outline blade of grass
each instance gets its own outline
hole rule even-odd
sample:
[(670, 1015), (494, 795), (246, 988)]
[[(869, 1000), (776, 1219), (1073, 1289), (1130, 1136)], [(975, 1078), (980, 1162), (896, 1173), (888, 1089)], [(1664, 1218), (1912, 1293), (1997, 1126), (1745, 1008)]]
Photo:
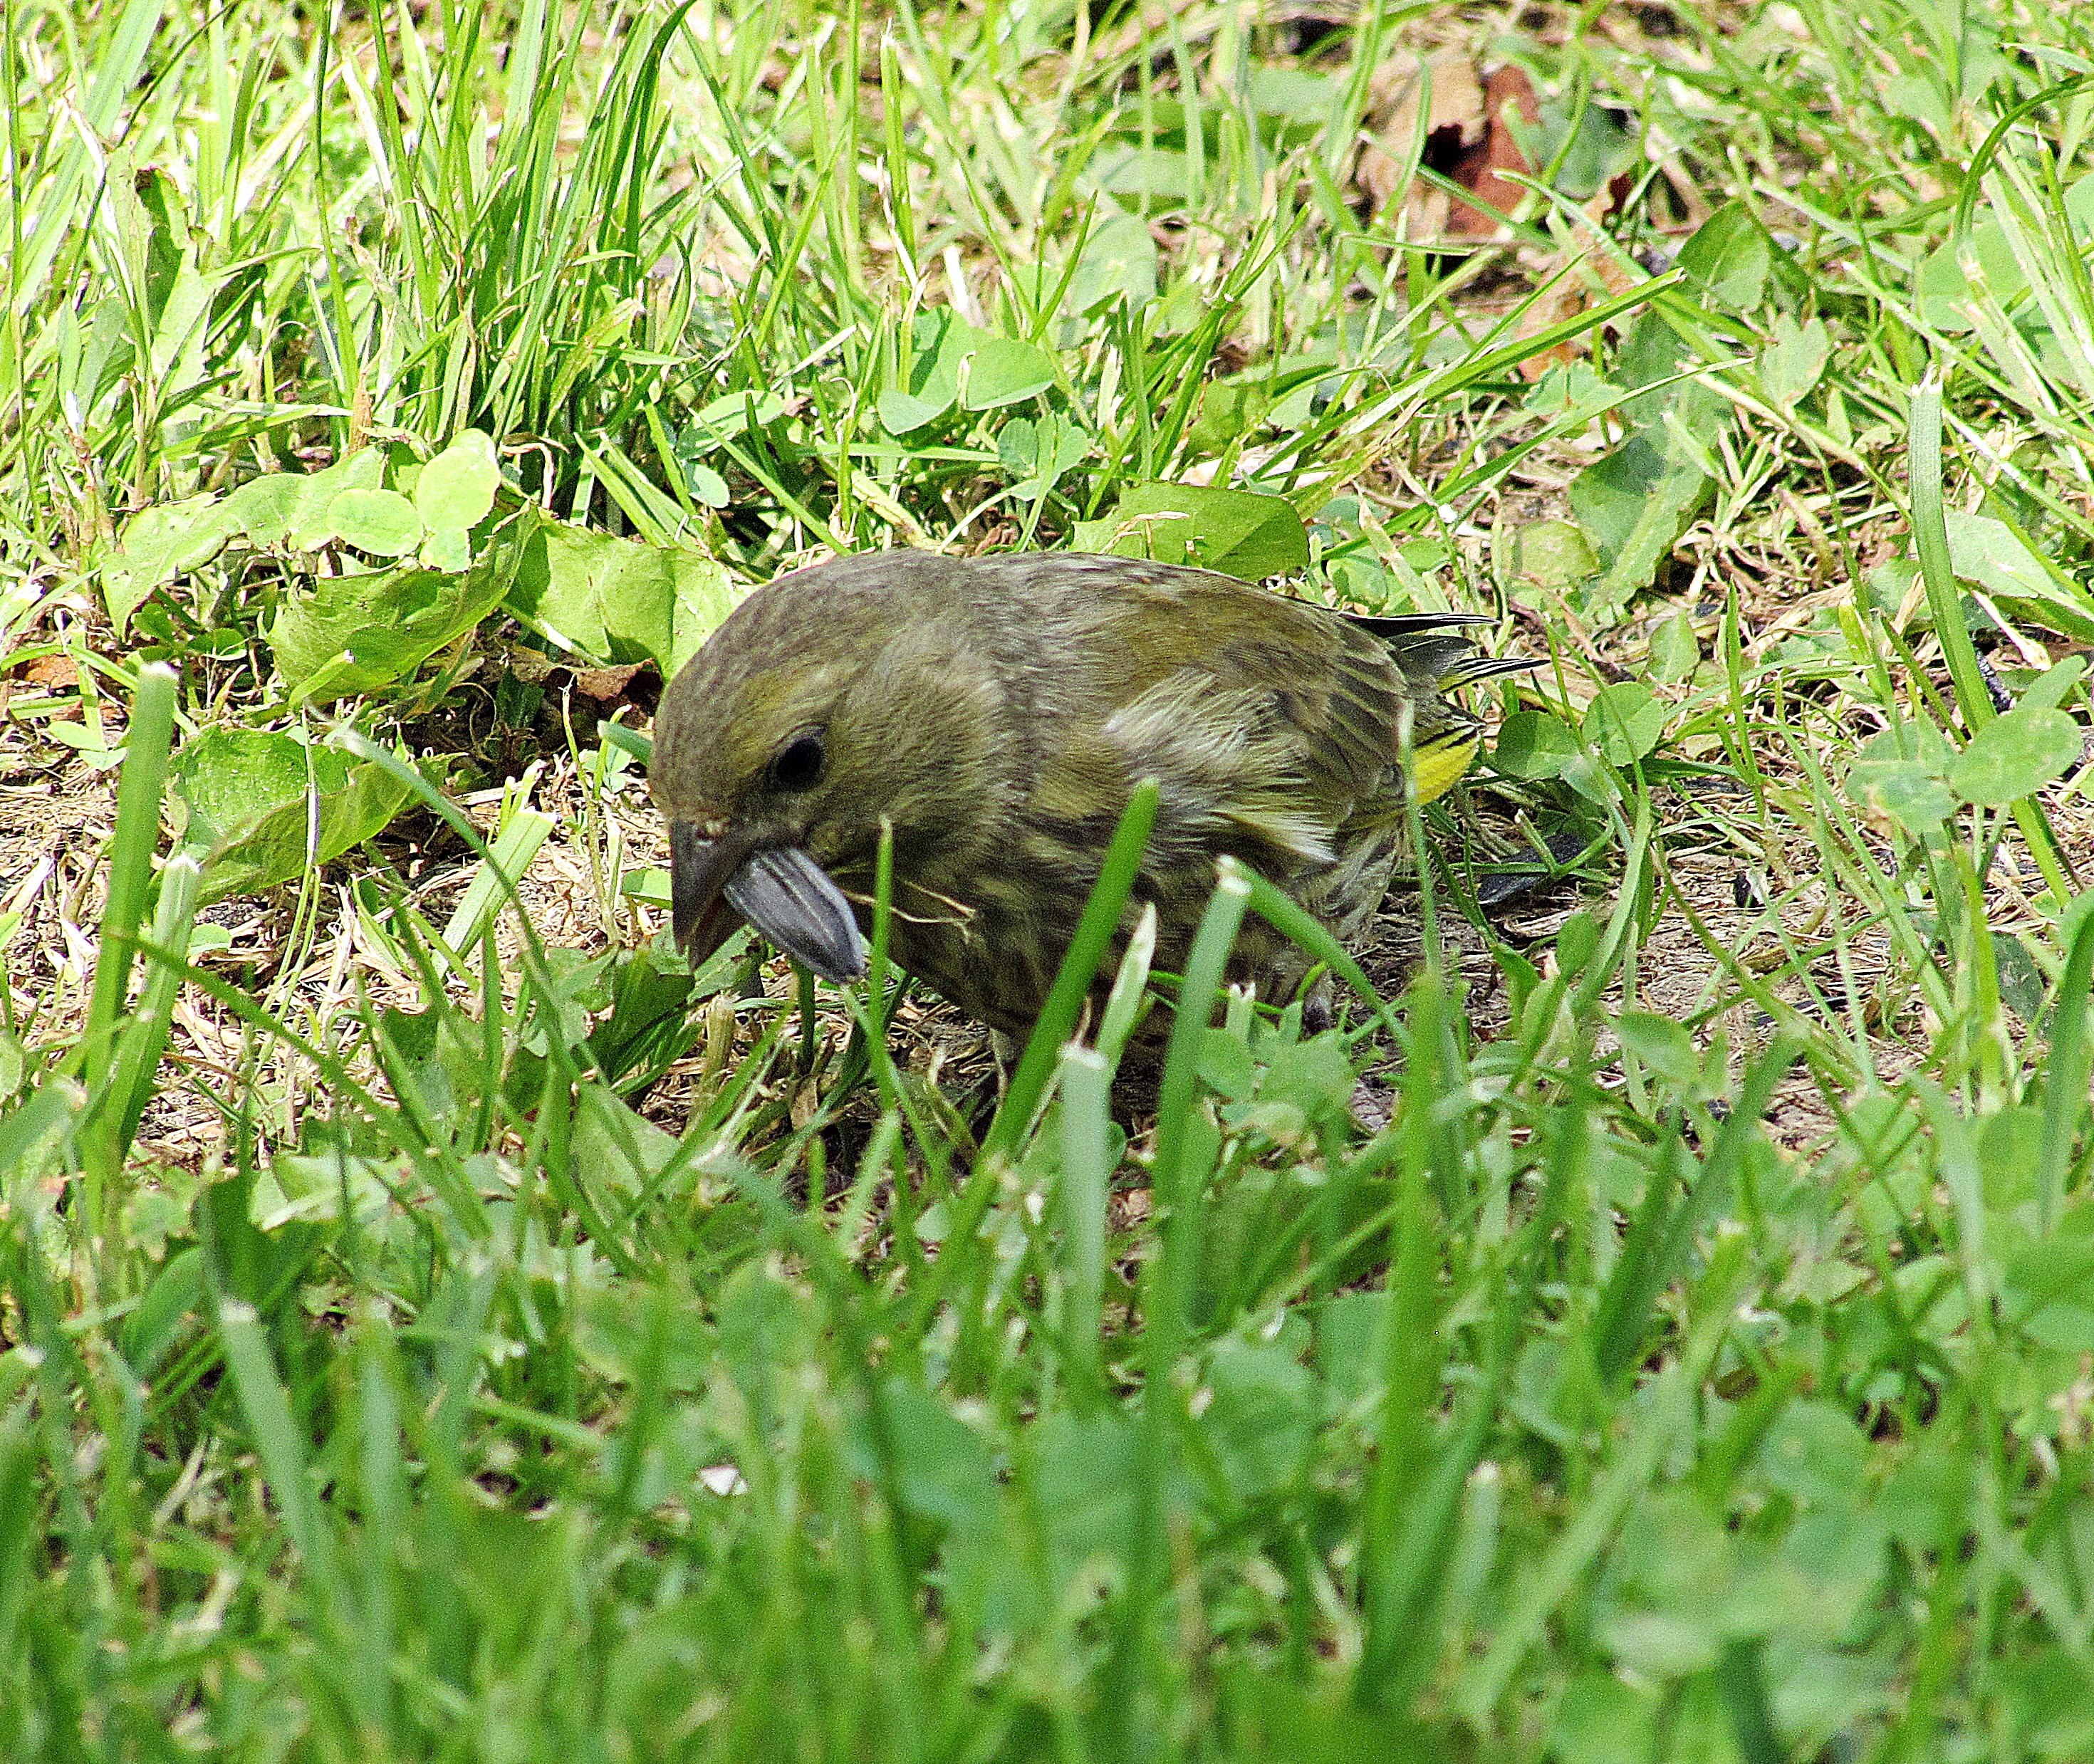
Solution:
[(1097, 971), (1119, 929), (1123, 910), (1135, 885), (1160, 800), (1160, 786), (1151, 778), (1138, 784), (1123, 812), (1071, 944), (1000, 1107), (982, 1143), (982, 1164), (1012, 1157), (1033, 1122), (1065, 1043), (1073, 1032)]
[(1216, 889), (1193, 940), (1166, 1050), (1158, 1104), (1157, 1148), (1152, 1164), (1152, 1210), (1160, 1224), (1158, 1253), (1144, 1271), (1142, 1311), (1144, 1377), (1139, 1482), (1128, 1558), (1127, 1590), (1113, 1616), (1113, 1652), (1106, 1670), (1106, 1708), (1118, 1715), (1123, 1756), (1138, 1753), (1146, 1702), (1141, 1687), (1151, 1675), (1151, 1611), (1162, 1586), (1166, 1540), (1163, 1503), (1175, 1456), (1171, 1445), (1184, 1416), (1185, 1395), (1177, 1375), (1201, 1248), (1201, 1193), (1208, 1172), (1188, 1162), (1197, 1102), (1199, 1054), (1241, 921), (1253, 898), (1252, 873), (1232, 858), (1223, 858)]
[[(1967, 732), (1974, 736), (1996, 715), (1961, 609), (1961, 601), (1949, 550), (1943, 499), (1942, 385), (1931, 371), (1911, 392), (1909, 436), (1909, 483), (1912, 528), (1931, 613)], [(2063, 902), (2074, 893), (2057, 853), (2056, 834), (2040, 805), (2025, 797), (2012, 804), (2014, 817), (2055, 899)]]

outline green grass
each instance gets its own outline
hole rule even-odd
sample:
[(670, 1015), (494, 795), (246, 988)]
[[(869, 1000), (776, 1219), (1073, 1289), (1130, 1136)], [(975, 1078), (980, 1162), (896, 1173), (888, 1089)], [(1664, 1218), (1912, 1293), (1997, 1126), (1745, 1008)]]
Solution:
[[(28, 4), (5, 9), (0, 505), (0, 1753), (11, 1758), (898, 1759), (2080, 1760), (2094, 1754), (2094, 1217), (2088, 999), (2094, 958), (2084, 655), (2094, 639), (2094, 89), (2074, 10), (1931, 4), (1359, 10), (1326, 25), (1235, 7), (402, 8)], [(741, 589), (832, 550), (1096, 543), (1175, 494), (1209, 552), (1369, 609), (1484, 608), (1549, 666), (1502, 693), (1497, 752), (1463, 800), (1418, 823), (1433, 860), (1391, 911), (1427, 928), (1423, 960), (1356, 967), (1255, 877), (1225, 877), (1182, 976), (1155, 1128), (1130, 1144), (1107, 1094), (1150, 958), (1136, 937), (1096, 1033), (1068, 1045), (1096, 940), (1002, 1090), (887, 964), (840, 996), (732, 945), (693, 976), (668, 951), (642, 708), (609, 668), (674, 667)], [(1447, 180), (1389, 119), (1384, 63), (1449, 44), (1533, 76), (1535, 189), (1510, 243), (1443, 253), (1354, 181), (1363, 128), (1418, 192)], [(1223, 958), (1245, 914), (1266, 914), (1356, 984), (1334, 1031), (1222, 989)], [(1584, 847), (1554, 894), (1486, 914), (1477, 884), (1540, 836)], [(1094, 908), (1112, 923), (1148, 807), (1137, 801)]]

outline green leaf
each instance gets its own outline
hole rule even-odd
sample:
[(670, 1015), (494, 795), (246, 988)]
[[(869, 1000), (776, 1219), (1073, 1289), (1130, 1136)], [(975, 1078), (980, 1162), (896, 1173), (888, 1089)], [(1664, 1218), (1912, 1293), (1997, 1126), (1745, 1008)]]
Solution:
[(2005, 522), (1988, 516), (1954, 510), (1944, 511), (1952, 568), (1956, 576), (1986, 592), (2005, 610), (2019, 615), (2041, 626), (2083, 641), (2094, 640), (2094, 623), (2084, 589), (2031, 547)]
[(1006, 423), (997, 438), (998, 458), (1013, 479), (1012, 496), (1021, 501), (1032, 501), (1052, 489), (1065, 474), (1082, 463), (1091, 450), (1090, 437), (1071, 418), (1059, 412), (1050, 412), (1039, 418), (1014, 417)]
[(228, 520), (256, 546), (274, 548), (286, 545), (311, 480), (298, 473), (275, 472), (250, 480), (230, 493), (224, 504)]
[(1944, 512), (1954, 574), (1989, 592), (2004, 592), (2028, 598), (2048, 598), (2057, 591), (2043, 563), (2005, 524), (1991, 517), (1951, 509)]
[(1772, 262), (1770, 245), (1764, 231), (1747, 208), (1735, 201), (1717, 209), (1681, 249), (1677, 262), (1690, 281), (1713, 303), (1736, 311), (1758, 305)]
[(1556, 519), (1529, 522), (1518, 529), (1514, 551), (1514, 572), (1517, 583), (1561, 593), (1598, 573), (1600, 561), (1583, 529), (1575, 523)]
[(1687, 1029), (1672, 1019), (1651, 1013), (1631, 1011), (1622, 1013), (1614, 1027), (1623, 1048), (1653, 1071), (1680, 1087), (1693, 1087), (1702, 1075), (1700, 1059)]
[(476, 625), (509, 592), (537, 518), (518, 515), (499, 528), (476, 565), (461, 574), (406, 566), (362, 574), (319, 577), (311, 592), (287, 597), (267, 632), (280, 674), (293, 697), (314, 703), (381, 689), (410, 674), (431, 655)]
[[(1972, 325), (1970, 310), (1975, 293), (1962, 263), (1962, 249), (1966, 243), (1975, 243), (1975, 233), (1989, 232), (2001, 249), (2005, 242), (1996, 222), (1974, 230), (1973, 240), (1965, 242), (1952, 233), (1936, 250), (1921, 259), (1914, 273), (1914, 301), (1924, 322), (1932, 329), (1950, 334), (1968, 332)], [(2014, 286), (1996, 286), (1988, 290), (2004, 302), (2026, 288), (2026, 280), (2015, 272)]]
[(2060, 708), (2067, 696), (2087, 674), (2086, 658), (2080, 654), (2069, 655), (2042, 674), (2022, 693), (2018, 703), (2023, 707)]
[(127, 524), (119, 545), (102, 565), (101, 576), (105, 604), (117, 633), (122, 636), (133, 612), (155, 589), (211, 560), (224, 546), (232, 529), (224, 504), (208, 493), (177, 502), (146, 508)]
[(332, 544), (337, 537), (331, 517), (331, 506), (336, 497), (348, 489), (377, 489), (382, 484), (386, 458), (379, 448), (365, 448), (317, 472), (294, 480), (300, 492), (290, 511), (285, 539), (294, 550), (316, 551)]
[(1849, 1414), (1834, 1402), (1803, 1399), (1789, 1405), (1772, 1423), (1760, 1444), (1760, 1462), (1769, 1484), (1800, 1501), (1842, 1514), (1853, 1511), (1867, 1492), (1875, 1448)]
[(541, 519), (525, 551), (508, 597), (510, 609), (522, 621), (553, 641), (599, 664), (654, 660), (666, 681), (674, 676), (732, 608), (735, 597), (727, 571), (714, 558), (692, 548), (655, 546)]
[(2029, 795), (2061, 776), (2080, 760), (2084, 734), (2079, 724), (2063, 710), (2022, 705), (1988, 723), (1948, 765), (1948, 783), (1966, 801), (1983, 806), (2003, 806)]
[(1943, 781), (1922, 767), (1909, 762), (1893, 762), (1853, 770), (1852, 788), (1865, 804), (1914, 834), (1940, 827), (1954, 810), (1957, 800)]
[(732, 496), (726, 481), (718, 471), (702, 460), (693, 458), (685, 462), (684, 466), (687, 487), (693, 499), (710, 508), (723, 509), (729, 506)]
[(1800, 326), (1788, 314), (1778, 315), (1772, 328), (1771, 341), (1760, 359), (1761, 388), (1772, 402), (1782, 406), (1793, 405), (1817, 386), (1830, 357), (1830, 335), (1822, 320), (1814, 318)]
[(259, 891), (300, 875), (310, 862), (326, 863), (380, 832), (406, 804), (411, 789), (376, 763), (357, 764), (337, 749), (310, 745), (289, 733), (219, 727), (185, 744), (171, 763), (173, 787), (187, 810), (186, 841), (205, 862), (204, 898)]
[(1669, 708), (1639, 683), (1627, 682), (1607, 686), (1597, 695), (1581, 723), (1583, 735), (1614, 766), (1627, 766), (1650, 754), (1662, 737)]
[(1524, 398), (1524, 407), (1538, 419), (1563, 424), (1587, 422), (1615, 409), (1636, 395), (1632, 389), (1603, 377), (1589, 363), (1580, 360), (1548, 368)]
[[(882, 1398), (888, 1431), (886, 1440), (898, 1502), (906, 1512), (929, 1523), (949, 1536), (994, 1537), (1000, 1512), (994, 1457), (982, 1438), (929, 1392), (901, 1379), (888, 1379)], [(854, 1473), (871, 1482), (883, 1462), (868, 1419), (861, 1410), (847, 1438), (846, 1449)]]
[(490, 512), (500, 481), (500, 471), (491, 437), (476, 428), (467, 428), (424, 464), (415, 486), (414, 505), (424, 525), (430, 529), (471, 529)]
[(998, 408), (1034, 397), (1054, 385), (1057, 367), (1052, 355), (1035, 343), (991, 333), (967, 324), (948, 308), (920, 312), (912, 324), (907, 361), (898, 383), (882, 391), (877, 402), (883, 425), (899, 437), (923, 427), (958, 405), (975, 411)]
[(1140, 308), (1155, 298), (1158, 285), (1158, 249), (1146, 223), (1137, 214), (1115, 211), (1101, 214), (1088, 232), (1062, 302), (1064, 313), (1081, 316), (1114, 300), (1124, 298), (1132, 308)]
[(1100, 188), (1113, 196), (1139, 202), (1146, 198), (1152, 206), (1182, 205), (1191, 193), (1188, 155), (1183, 150), (1166, 148), (1144, 149), (1137, 146), (1114, 146), (1101, 153), (1091, 168)]
[(1510, 120), (1514, 137), (1536, 164), (1548, 167), (1549, 183), (1557, 194), (1582, 203), (1618, 174), (1643, 159), (1644, 151), (1639, 131), (1618, 111), (1606, 105), (1590, 102), (1567, 89), (1558, 98), (1543, 100), (1536, 124), (1531, 128), (1523, 126), (1518, 110), (1498, 106), (1501, 118)]
[(1580, 750), (1575, 732), (1561, 719), (1543, 712), (1524, 710), (1510, 715), (1501, 726), (1492, 761), (1498, 769), (1516, 777), (1540, 779), (1559, 776), (1566, 766), (1579, 757)]
[(1274, 398), (1267, 374), (1263, 371), (1236, 376), (1210, 382), (1201, 393), (1198, 414), (1188, 434), (1188, 445), (1197, 454), (1206, 458), (1222, 454), (1230, 443), (1253, 437), (1266, 422)]
[(1647, 1756), (1658, 1749), (1655, 1711), (1657, 1693), (1639, 1684), (1628, 1684), (1614, 1673), (1589, 1671), (1571, 1679), (1550, 1717), (1549, 1756), (1558, 1764), (1614, 1764), (1623, 1757)]
[(1281, 357), (1262, 378), (1273, 400), (1261, 417), (1264, 426), (1284, 430), (1306, 426), (1327, 407), (1344, 378), (1335, 348), (1323, 347)]
[(1252, 108), (1262, 115), (1279, 117), (1306, 125), (1324, 124), (1345, 90), (1345, 82), (1339, 78), (1291, 66), (1253, 67), (1249, 71), (1245, 94)]
[(952, 406), (952, 398), (941, 399), (892, 390), (880, 393), (875, 405), (883, 425), (893, 435), (902, 437), (928, 424)]
[(1077, 524), (1071, 549), (1205, 567), (1255, 581), (1305, 568), (1309, 554), (1306, 530), (1293, 506), (1282, 497), (1158, 481), (1131, 485), (1106, 519)]
[(965, 408), (977, 411), (1001, 407), (1036, 396), (1054, 385), (1057, 367), (1053, 357), (1038, 345), (1022, 340), (975, 332), (971, 335), (971, 354), (963, 399)]
[(1692, 676), (1701, 658), (1700, 644), (1689, 615), (1683, 610), (1660, 623), (1653, 631), (1649, 645), (1651, 676), (1668, 683), (1682, 681)]
[(1866, 807), (1915, 835), (1941, 826), (1954, 811), (1957, 800), (1942, 779), (1950, 756), (1947, 743), (1931, 725), (1910, 724), (1875, 735), (1859, 749), (1848, 772), (1848, 790)]
[(0, 1119), (0, 1165), (16, 1184), (34, 1182), (58, 1164), (59, 1155), (87, 1105), (87, 1094), (77, 1082), (62, 1075), (52, 1075), (37, 1084), (22, 1105)]
[(1216, 1346), (1203, 1384), (1210, 1398), (1198, 1427), (1236, 1501), (1253, 1501), (1284, 1485), (1294, 1473), (1310, 1445), (1313, 1416), (1311, 1376), (1292, 1354), (1275, 1345), (1224, 1340)]
[(420, 550), (420, 559), (427, 567), (452, 574), (460, 573), (470, 567), (471, 560), (471, 533), (464, 528), (440, 528), (432, 529), (425, 534)]
[(150, 352), (154, 377), (177, 393), (194, 387), (206, 377), (203, 346), (212, 301), (229, 276), (224, 270), (211, 275), (200, 274), (186, 252), (156, 325)]
[(415, 504), (397, 492), (380, 489), (353, 488), (341, 491), (329, 505), (327, 519), (335, 537), (358, 550), (378, 556), (400, 557), (419, 547), (425, 527)]
[(1314, 1365), (1333, 1405), (1342, 1409), (1380, 1393), (1388, 1358), (1383, 1339), (1390, 1304), (1387, 1293), (1355, 1290), (1338, 1294), (1319, 1308), (1315, 1316)]
[(767, 389), (761, 391), (743, 390), (726, 393), (711, 401), (696, 413), (689, 427), (679, 432), (678, 446), (693, 454), (775, 423), (784, 413), (786, 402), (782, 393)]
[[(1036, 1504), (1056, 1584), (1071, 1578), (1087, 1561), (1125, 1559), (1138, 1525), (1145, 1472), (1139, 1433), (1134, 1420), (1115, 1410), (1085, 1417), (1065, 1408), (1049, 1412), (1036, 1425), (1032, 1439)], [(1175, 1505), (1183, 1500), (1182, 1480), (1166, 1469), (1164, 1498)]]
[(910, 351), (899, 384), (881, 392), (876, 402), (881, 421), (891, 433), (901, 437), (929, 424), (953, 407), (958, 399), (960, 373), (970, 338), (976, 335), (947, 308), (918, 313), (912, 327)]
[(1602, 608), (1616, 608), (1653, 582), (1711, 488), (1697, 457), (1663, 425), (1654, 425), (1650, 434), (1639, 434), (1620, 449), (1584, 470), (1573, 481), (1569, 495), (1572, 511), (1599, 552), (1607, 573), (1592, 592), (1596, 603)]

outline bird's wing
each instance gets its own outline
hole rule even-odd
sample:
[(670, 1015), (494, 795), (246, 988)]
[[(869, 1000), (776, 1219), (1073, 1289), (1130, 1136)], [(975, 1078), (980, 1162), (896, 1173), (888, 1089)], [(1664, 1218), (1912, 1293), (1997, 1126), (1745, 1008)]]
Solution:
[(1333, 836), (1348, 807), (1350, 792), (1335, 789), (1301, 730), (1284, 713), (1278, 693), (1269, 689), (1223, 685), (1206, 669), (1186, 668), (1167, 677), (1108, 716), (1098, 734), (1130, 780), (1153, 776), (1162, 787), (1157, 838), (1161, 844), (1227, 849), (1240, 845), (1290, 870), (1331, 862)]
[(1034, 675), (1054, 714), (1040, 721), (1056, 731), (1037, 780), (1034, 804), (1065, 827), (1079, 805), (1123, 800), (1134, 780), (1154, 775), (1164, 787), (1156, 841), (1236, 851), (1266, 868), (1289, 871), (1326, 862), (1355, 832), (1400, 819), (1404, 797), (1403, 732), (1407, 728), (1418, 796), (1429, 800), (1465, 771), (1476, 749), (1474, 722), (1438, 695), (1439, 680), (1459, 678), (1477, 658), (1458, 630), (1475, 615), (1437, 615), (1362, 622), (1216, 574), (1115, 558), (1079, 558), (1058, 577), (1041, 619), (1057, 638)]

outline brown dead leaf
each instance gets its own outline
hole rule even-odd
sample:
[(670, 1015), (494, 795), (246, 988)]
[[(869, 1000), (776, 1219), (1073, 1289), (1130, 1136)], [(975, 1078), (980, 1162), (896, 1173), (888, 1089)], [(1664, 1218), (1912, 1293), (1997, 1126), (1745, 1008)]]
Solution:
[[(1379, 144), (1363, 150), (1356, 173), (1357, 182), (1367, 192), (1379, 212), (1402, 191), (1402, 169), (1419, 137), (1420, 112), (1428, 102), (1420, 154), (1425, 163), (1434, 163), (1436, 149), (1441, 154), (1470, 150), (1484, 141), (1488, 130), (1484, 91), (1471, 59), (1463, 52), (1449, 50), (1422, 59), (1410, 55), (1393, 58), (1376, 72), (1370, 84), (1369, 131)], [(1436, 200), (1441, 209), (1434, 228), (1435, 235), (1445, 226), (1446, 193), (1422, 186), (1411, 193), (1414, 219), (1418, 204)]]
[[(1510, 214), (1527, 192), (1512, 175), (1530, 175), (1534, 169), (1518, 145), (1509, 115), (1531, 126), (1538, 119), (1538, 105), (1531, 82), (1521, 67), (1510, 63), (1481, 78), (1472, 59), (1461, 51), (1444, 51), (1425, 59), (1401, 56), (1384, 65), (1371, 82), (1369, 130), (1375, 143), (1362, 151), (1355, 176), (1379, 211), (1401, 194), (1405, 204), (1407, 231), (1414, 239), (1475, 241), (1496, 237), (1502, 225), (1492, 210)], [(1422, 163), (1475, 196), (1489, 209), (1453, 198), (1443, 188), (1415, 179), (1405, 189), (1401, 172), (1415, 145)]]
[(556, 691), (570, 684), (576, 694), (599, 704), (652, 702), (655, 693), (655, 664), (651, 662), (596, 667), (580, 666), (569, 659), (548, 655), (526, 645), (496, 645), (489, 657), (523, 683)]
[(12, 670), (15, 679), (23, 684), (61, 690), (78, 686), (78, 668), (73, 659), (60, 654), (46, 654), (26, 662)]
[[(1542, 296), (1525, 310), (1518, 327), (1518, 337), (1523, 341), (1574, 318), (1589, 304), (1589, 292), (1574, 272), (1563, 276)], [(1585, 345), (1583, 339), (1571, 337), (1519, 361), (1517, 371), (1528, 383), (1536, 382), (1552, 368), (1572, 362)]]
[[(1493, 71), (1484, 85), (1486, 128), (1481, 141), (1463, 148), (1444, 171), (1453, 180), (1501, 214), (1511, 214), (1527, 193), (1511, 174), (1530, 177), (1535, 169), (1520, 146), (1509, 117), (1516, 115), (1522, 126), (1531, 128), (1538, 122), (1538, 102), (1528, 76), (1515, 63)], [(1496, 236), (1503, 224), (1492, 212), (1480, 206), (1456, 202), (1449, 215), (1449, 232), (1456, 237), (1486, 239)]]
[(575, 691), (600, 703), (625, 698), (629, 684), (636, 676), (653, 667), (651, 662), (630, 665), (574, 670), (572, 677)]

